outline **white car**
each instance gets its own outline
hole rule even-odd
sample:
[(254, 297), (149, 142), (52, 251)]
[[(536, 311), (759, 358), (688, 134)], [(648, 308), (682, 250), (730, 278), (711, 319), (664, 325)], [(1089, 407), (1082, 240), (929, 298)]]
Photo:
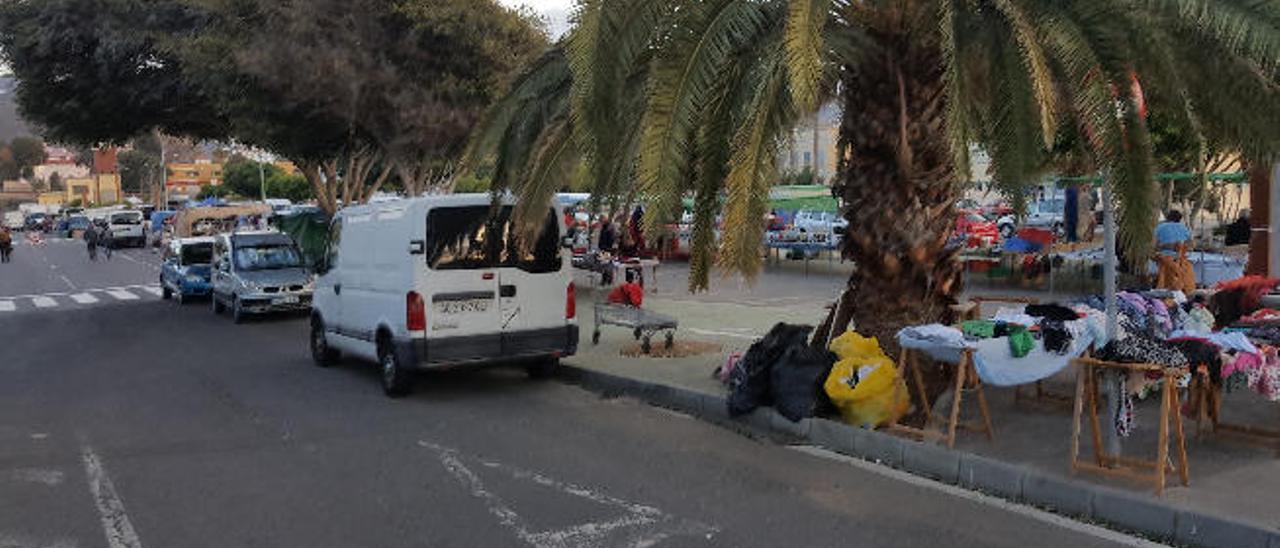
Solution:
[(531, 376), (544, 376), (554, 372), (560, 358), (576, 353), (579, 335), (576, 317), (576, 290), (571, 278), (569, 257), (561, 247), (562, 225), (556, 207), (548, 202), (546, 223), (538, 241), (523, 246), (511, 217), (515, 204), (509, 198), (494, 216), (489, 193), (425, 197), (345, 208), (332, 222), (327, 250), (319, 262), (311, 324), (310, 347), (315, 364), (327, 367), (342, 353), (380, 364), (382, 387), (388, 396), (401, 396), (409, 391), (414, 370), (461, 364), (513, 361), (526, 365)]
[[(1063, 234), (1065, 230), (1064, 219), (1065, 199), (1061, 198), (1053, 198), (1030, 203), (1021, 226), (1037, 228), (1048, 229), (1059, 235)], [(1007, 239), (1013, 237), (1019, 225), (1017, 217), (1011, 214), (1001, 217), (997, 222), (1001, 237)]]
[(129, 245), (143, 248), (146, 244), (146, 236), (143, 213), (135, 210), (129, 210), (112, 213), (108, 218), (108, 229), (112, 246), (117, 248)]

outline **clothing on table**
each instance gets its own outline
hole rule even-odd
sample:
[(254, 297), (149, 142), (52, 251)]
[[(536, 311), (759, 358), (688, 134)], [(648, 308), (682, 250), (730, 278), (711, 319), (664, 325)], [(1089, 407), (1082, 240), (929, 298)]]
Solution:
[(1118, 363), (1137, 364), (1151, 364), (1169, 367), (1185, 367), (1188, 363), (1186, 357), (1175, 347), (1165, 342), (1144, 336), (1132, 334), (1124, 339), (1111, 341), (1095, 354), (1100, 360)]
[(1025, 326), (1018, 326), (1014, 325), (1009, 327), (1008, 342), (1011, 355), (1016, 358), (1022, 358), (1027, 356), (1035, 347), (1035, 341)]
[(992, 320), (998, 322), (1028, 326), (1037, 325), (1038, 319), (1025, 313), (1023, 309), (1011, 308), (1000, 308)]
[(1066, 323), (1062, 321), (1047, 318), (1042, 320), (1040, 325), (1043, 343), (1046, 351), (1059, 354), (1064, 354), (1069, 350), (1073, 337), (1071, 333), (1067, 330)]
[(939, 324), (908, 327), (901, 330), (896, 334), (900, 346), (907, 349), (918, 350), (925, 352), (933, 359), (949, 363), (959, 363), (964, 350), (971, 347), (965, 339), (963, 332), (957, 329)]
[(1208, 370), (1210, 379), (1215, 385), (1221, 384), (1223, 377), (1223, 365), (1219, 347), (1204, 339), (1186, 338), (1169, 340), (1172, 345), (1180, 350), (1186, 358), (1191, 367), (1196, 368), (1204, 366)]
[(987, 339), (995, 337), (996, 326), (996, 322), (984, 320), (972, 320), (961, 323), (961, 328), (964, 334), (967, 338), (980, 339)]
[(1074, 310), (1058, 304), (1047, 304), (1043, 305), (1029, 305), (1025, 307), (1025, 313), (1030, 316), (1038, 318), (1060, 321), (1064, 322), (1076, 320), (1079, 316)]

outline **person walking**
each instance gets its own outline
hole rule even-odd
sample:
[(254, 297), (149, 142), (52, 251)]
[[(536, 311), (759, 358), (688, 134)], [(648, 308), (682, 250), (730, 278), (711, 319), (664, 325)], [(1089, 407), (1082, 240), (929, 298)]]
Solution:
[(0, 227), (0, 263), (6, 263), (10, 262), (13, 245), (12, 235), (10, 229), (6, 227)]
[(107, 260), (111, 259), (113, 252), (113, 242), (111, 236), (109, 227), (105, 224), (99, 227), (98, 244), (104, 256)]
[(91, 223), (84, 231), (83, 236), (82, 236), (86, 244), (89, 259), (92, 263), (97, 260), (97, 251), (99, 235), (96, 226)]

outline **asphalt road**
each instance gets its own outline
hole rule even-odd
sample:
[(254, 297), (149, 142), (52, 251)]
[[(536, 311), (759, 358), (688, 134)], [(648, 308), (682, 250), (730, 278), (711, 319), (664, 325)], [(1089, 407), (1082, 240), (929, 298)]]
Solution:
[[(160, 300), (144, 288), (155, 281), (155, 256), (132, 250), (108, 263), (88, 264), (81, 245), (52, 243), (41, 249), (20, 248), (12, 264), (0, 265), (0, 302), (14, 302), (13, 310), (0, 313), (0, 547), (123, 547), (672, 546), (1104, 546), (1132, 544), (1135, 540), (964, 497), (874, 471), (760, 441), (627, 400), (607, 400), (563, 383), (528, 381), (521, 372), (499, 368), (445, 371), (421, 376), (414, 396), (395, 401), (382, 397), (373, 368), (351, 362), (326, 370), (312, 366), (306, 351), (306, 323), (299, 318), (276, 318), (236, 326), (201, 302), (182, 307)], [(125, 287), (139, 298), (114, 300), (108, 291), (93, 303), (74, 302), (68, 296), (96, 288), (119, 293)], [(31, 307), (32, 296), (50, 294), (57, 306)]]

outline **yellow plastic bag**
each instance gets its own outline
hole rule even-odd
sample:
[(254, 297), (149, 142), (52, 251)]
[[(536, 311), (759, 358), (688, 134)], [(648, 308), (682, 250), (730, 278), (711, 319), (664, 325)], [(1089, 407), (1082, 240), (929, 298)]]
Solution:
[[(849, 332), (832, 341), (830, 348), (841, 359), (833, 367), (824, 384), (824, 388), (828, 396), (841, 412), (846, 423), (872, 428), (895, 422), (910, 409), (910, 400), (906, 385), (897, 368), (880, 347), (877, 339), (863, 337), (857, 333)], [(858, 381), (852, 386), (856, 377)]]

